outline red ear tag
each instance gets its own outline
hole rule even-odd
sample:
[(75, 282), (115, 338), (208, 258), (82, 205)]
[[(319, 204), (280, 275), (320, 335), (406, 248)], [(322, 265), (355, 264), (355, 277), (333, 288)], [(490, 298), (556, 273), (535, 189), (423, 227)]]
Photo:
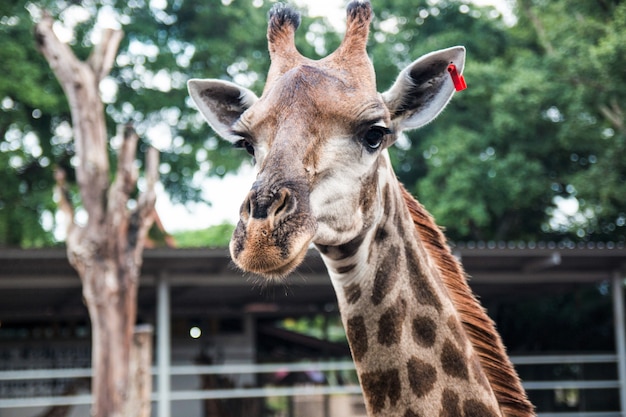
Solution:
[(451, 63), (447, 68), (448, 73), (449, 72), (453, 82), (456, 91), (458, 92), (466, 89), (467, 85), (463, 76), (463, 75), (459, 74), (455, 65)]

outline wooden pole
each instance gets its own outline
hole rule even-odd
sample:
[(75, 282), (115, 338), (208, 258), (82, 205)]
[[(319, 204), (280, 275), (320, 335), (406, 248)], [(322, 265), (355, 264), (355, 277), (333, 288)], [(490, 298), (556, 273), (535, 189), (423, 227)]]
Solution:
[(150, 417), (151, 409), (152, 377), (151, 369), (152, 361), (152, 343), (154, 331), (152, 325), (138, 325), (135, 329), (131, 351), (130, 372), (131, 383), (128, 400), (126, 403), (126, 410), (123, 416), (142, 417)]

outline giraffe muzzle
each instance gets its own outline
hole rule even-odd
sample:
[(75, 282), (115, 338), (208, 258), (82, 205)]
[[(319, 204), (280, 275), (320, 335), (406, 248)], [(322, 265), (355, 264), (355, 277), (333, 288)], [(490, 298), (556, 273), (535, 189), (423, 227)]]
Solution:
[[(231, 256), (238, 267), (245, 271), (250, 272), (270, 278), (281, 278), (293, 271), (303, 260), (316, 230), (316, 224), (310, 213), (307, 194), (296, 185), (292, 184), (280, 187), (260, 187), (257, 181), (241, 206), (240, 220), (231, 240), (230, 246)], [(274, 189), (278, 191), (269, 191)]]

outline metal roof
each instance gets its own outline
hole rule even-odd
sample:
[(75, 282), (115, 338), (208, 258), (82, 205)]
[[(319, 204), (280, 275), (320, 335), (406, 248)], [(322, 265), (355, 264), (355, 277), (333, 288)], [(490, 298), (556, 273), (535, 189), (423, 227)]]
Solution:
[[(336, 308), (335, 296), (323, 263), (317, 251), (311, 250), (305, 261), (294, 274), (280, 282), (268, 282), (258, 277), (241, 273), (233, 265), (226, 249), (178, 249), (161, 248), (145, 250), (140, 290), (138, 299), (140, 315), (148, 317), (154, 314), (156, 296), (155, 283), (162, 276), (171, 284), (171, 300), (173, 317), (210, 314), (235, 315), (245, 312), (259, 314), (296, 314), (319, 311), (331, 311)], [(504, 293), (529, 293), (608, 280), (616, 273), (626, 271), (626, 249), (623, 244), (604, 244), (584, 245), (541, 243), (468, 243), (453, 245), (453, 251), (461, 260), (474, 290), (482, 296)], [(32, 321), (52, 316), (69, 319), (87, 316), (82, 301), (79, 277), (68, 263), (64, 248), (30, 250), (0, 249), (0, 320)]]

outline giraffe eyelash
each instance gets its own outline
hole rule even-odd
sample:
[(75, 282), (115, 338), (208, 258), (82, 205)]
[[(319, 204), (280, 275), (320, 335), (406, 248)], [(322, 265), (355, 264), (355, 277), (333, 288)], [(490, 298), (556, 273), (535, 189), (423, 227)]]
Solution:
[(245, 138), (241, 138), (241, 139), (233, 143), (233, 148), (240, 149), (244, 149), (249, 154), (253, 157), (255, 156), (254, 145), (253, 145), (251, 140)]

